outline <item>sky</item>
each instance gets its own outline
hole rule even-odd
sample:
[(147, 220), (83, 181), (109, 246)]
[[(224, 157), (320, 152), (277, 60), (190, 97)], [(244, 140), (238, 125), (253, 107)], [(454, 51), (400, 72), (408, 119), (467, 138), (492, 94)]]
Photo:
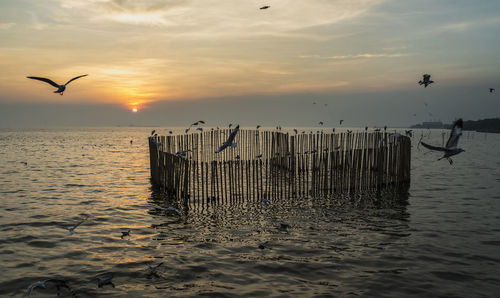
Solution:
[[(327, 126), (335, 126), (341, 118), (347, 126), (406, 126), (424, 121), (440, 120), (448, 123), (459, 117), (469, 120), (500, 117), (500, 0), (422, 0), (418, 1), (396, 0), (238, 0), (224, 1), (216, 0), (1, 0), (0, 5), (0, 127), (77, 126), (96, 125), (183, 126), (202, 119), (212, 126), (236, 123), (247, 125), (315, 126), (320, 120)], [(61, 84), (80, 74), (89, 74), (69, 84), (63, 96), (53, 93), (55, 88), (41, 81), (28, 80), (26, 76), (48, 77)], [(435, 83), (426, 88), (417, 84), (425, 72), (431, 74)], [(489, 93), (489, 87), (497, 88), (499, 93)], [(270, 9), (260, 10), (262, 5), (269, 5)]]

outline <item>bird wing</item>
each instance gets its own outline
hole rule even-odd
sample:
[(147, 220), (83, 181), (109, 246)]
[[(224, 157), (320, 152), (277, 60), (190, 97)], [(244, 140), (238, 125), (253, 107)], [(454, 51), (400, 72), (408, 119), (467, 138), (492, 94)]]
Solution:
[(28, 76), (27, 78), (32, 79), (38, 80), (48, 83), (57, 88), (59, 88), (59, 85), (51, 80), (47, 78), (37, 77)]
[(446, 148), (434, 146), (427, 144), (424, 142), (420, 142), (422, 145), (428, 149), (438, 151), (447, 151)]
[(233, 131), (231, 133), (229, 137), (226, 142), (226, 143), (231, 144), (232, 144), (238, 131), (239, 131), (239, 125), (237, 125)]
[(85, 221), (87, 219), (85, 219), (81, 221), (76, 224), (72, 227), (73, 231), (75, 229)]
[(216, 151), (216, 153), (218, 153), (222, 151), (227, 147), (229, 146), (225, 143), (223, 143)]
[(446, 144), (445, 148), (449, 149), (457, 147), (460, 136), (462, 135), (463, 121), (462, 119), (459, 119), (454, 122), (453, 127), (452, 127), (450, 136)]
[(67, 85), (74, 80), (78, 79), (79, 78), (86, 76), (88, 76), (88, 74), (84, 74), (86, 75), (81, 75), (73, 78), (68, 81), (65, 85)]

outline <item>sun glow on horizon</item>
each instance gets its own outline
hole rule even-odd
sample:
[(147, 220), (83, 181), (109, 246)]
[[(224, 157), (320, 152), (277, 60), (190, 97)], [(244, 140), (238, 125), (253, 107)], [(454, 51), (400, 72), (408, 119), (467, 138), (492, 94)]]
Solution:
[(133, 113), (137, 113), (138, 111), (139, 110), (135, 107), (133, 107), (132, 110)]

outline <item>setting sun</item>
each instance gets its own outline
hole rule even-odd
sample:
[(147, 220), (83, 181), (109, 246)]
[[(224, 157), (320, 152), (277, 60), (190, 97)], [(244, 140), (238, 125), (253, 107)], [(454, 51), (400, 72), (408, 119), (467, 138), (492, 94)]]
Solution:
[(138, 110), (135, 106), (133, 109), (132, 107), (132, 112), (136, 113)]

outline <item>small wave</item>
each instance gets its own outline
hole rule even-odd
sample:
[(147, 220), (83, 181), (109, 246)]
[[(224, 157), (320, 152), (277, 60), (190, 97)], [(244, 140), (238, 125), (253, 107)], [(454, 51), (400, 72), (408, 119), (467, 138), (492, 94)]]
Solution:
[(27, 242), (28, 245), (36, 247), (45, 248), (53, 248), (57, 246), (57, 245), (58, 244), (53, 241), (48, 241), (34, 240), (36, 241), (31, 241)]

